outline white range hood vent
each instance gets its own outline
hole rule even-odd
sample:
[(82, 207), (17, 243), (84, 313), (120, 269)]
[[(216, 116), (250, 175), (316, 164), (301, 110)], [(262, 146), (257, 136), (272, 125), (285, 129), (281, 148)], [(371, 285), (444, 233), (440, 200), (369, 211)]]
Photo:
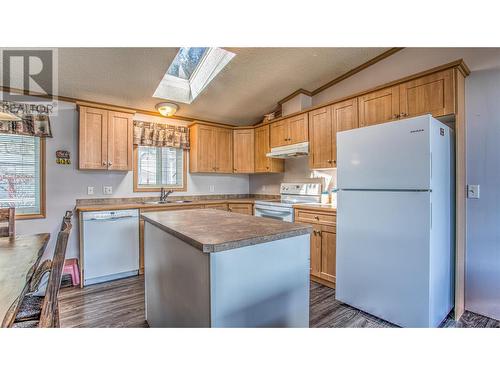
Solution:
[(284, 146), (272, 148), (270, 153), (267, 153), (266, 156), (272, 158), (286, 159), (287, 158), (294, 158), (303, 156), (307, 156), (309, 153), (309, 142), (300, 143)]

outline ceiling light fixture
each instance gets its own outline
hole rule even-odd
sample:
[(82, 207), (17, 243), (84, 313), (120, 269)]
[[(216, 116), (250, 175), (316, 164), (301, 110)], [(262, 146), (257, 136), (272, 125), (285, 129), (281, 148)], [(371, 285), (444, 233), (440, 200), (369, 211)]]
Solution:
[(0, 121), (21, 121), (22, 119), (17, 116), (14, 115), (6, 112), (0, 111)]
[(160, 102), (162, 103), (158, 103), (155, 107), (159, 112), (162, 116), (169, 117), (175, 114), (176, 112), (179, 108), (177, 104), (169, 102)]

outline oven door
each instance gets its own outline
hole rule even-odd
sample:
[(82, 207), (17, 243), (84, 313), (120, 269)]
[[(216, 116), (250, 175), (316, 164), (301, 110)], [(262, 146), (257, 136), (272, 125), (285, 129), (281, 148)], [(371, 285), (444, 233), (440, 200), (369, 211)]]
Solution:
[(293, 208), (275, 206), (261, 205), (257, 204), (255, 207), (255, 216), (269, 218), (287, 222), (293, 222)]

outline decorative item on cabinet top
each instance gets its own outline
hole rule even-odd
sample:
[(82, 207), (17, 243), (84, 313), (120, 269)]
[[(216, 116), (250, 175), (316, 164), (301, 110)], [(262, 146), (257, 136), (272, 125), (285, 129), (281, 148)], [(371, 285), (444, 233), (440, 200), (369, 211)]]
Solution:
[(145, 146), (181, 148), (186, 150), (190, 148), (189, 133), (189, 128), (181, 126), (163, 124), (139, 121), (133, 120), (133, 143), (137, 145)]

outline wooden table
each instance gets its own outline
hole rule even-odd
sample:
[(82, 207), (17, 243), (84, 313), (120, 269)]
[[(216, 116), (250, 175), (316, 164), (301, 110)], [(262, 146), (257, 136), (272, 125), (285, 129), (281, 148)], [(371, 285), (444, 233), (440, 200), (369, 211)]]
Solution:
[(28, 289), (29, 284), (33, 275), (34, 271), (38, 265), (46, 247), (50, 237), (50, 233), (43, 233), (39, 234), (0, 238), (0, 320), (2, 320), (2, 327), (7, 327), (11, 325), (16, 315), (21, 302)]

